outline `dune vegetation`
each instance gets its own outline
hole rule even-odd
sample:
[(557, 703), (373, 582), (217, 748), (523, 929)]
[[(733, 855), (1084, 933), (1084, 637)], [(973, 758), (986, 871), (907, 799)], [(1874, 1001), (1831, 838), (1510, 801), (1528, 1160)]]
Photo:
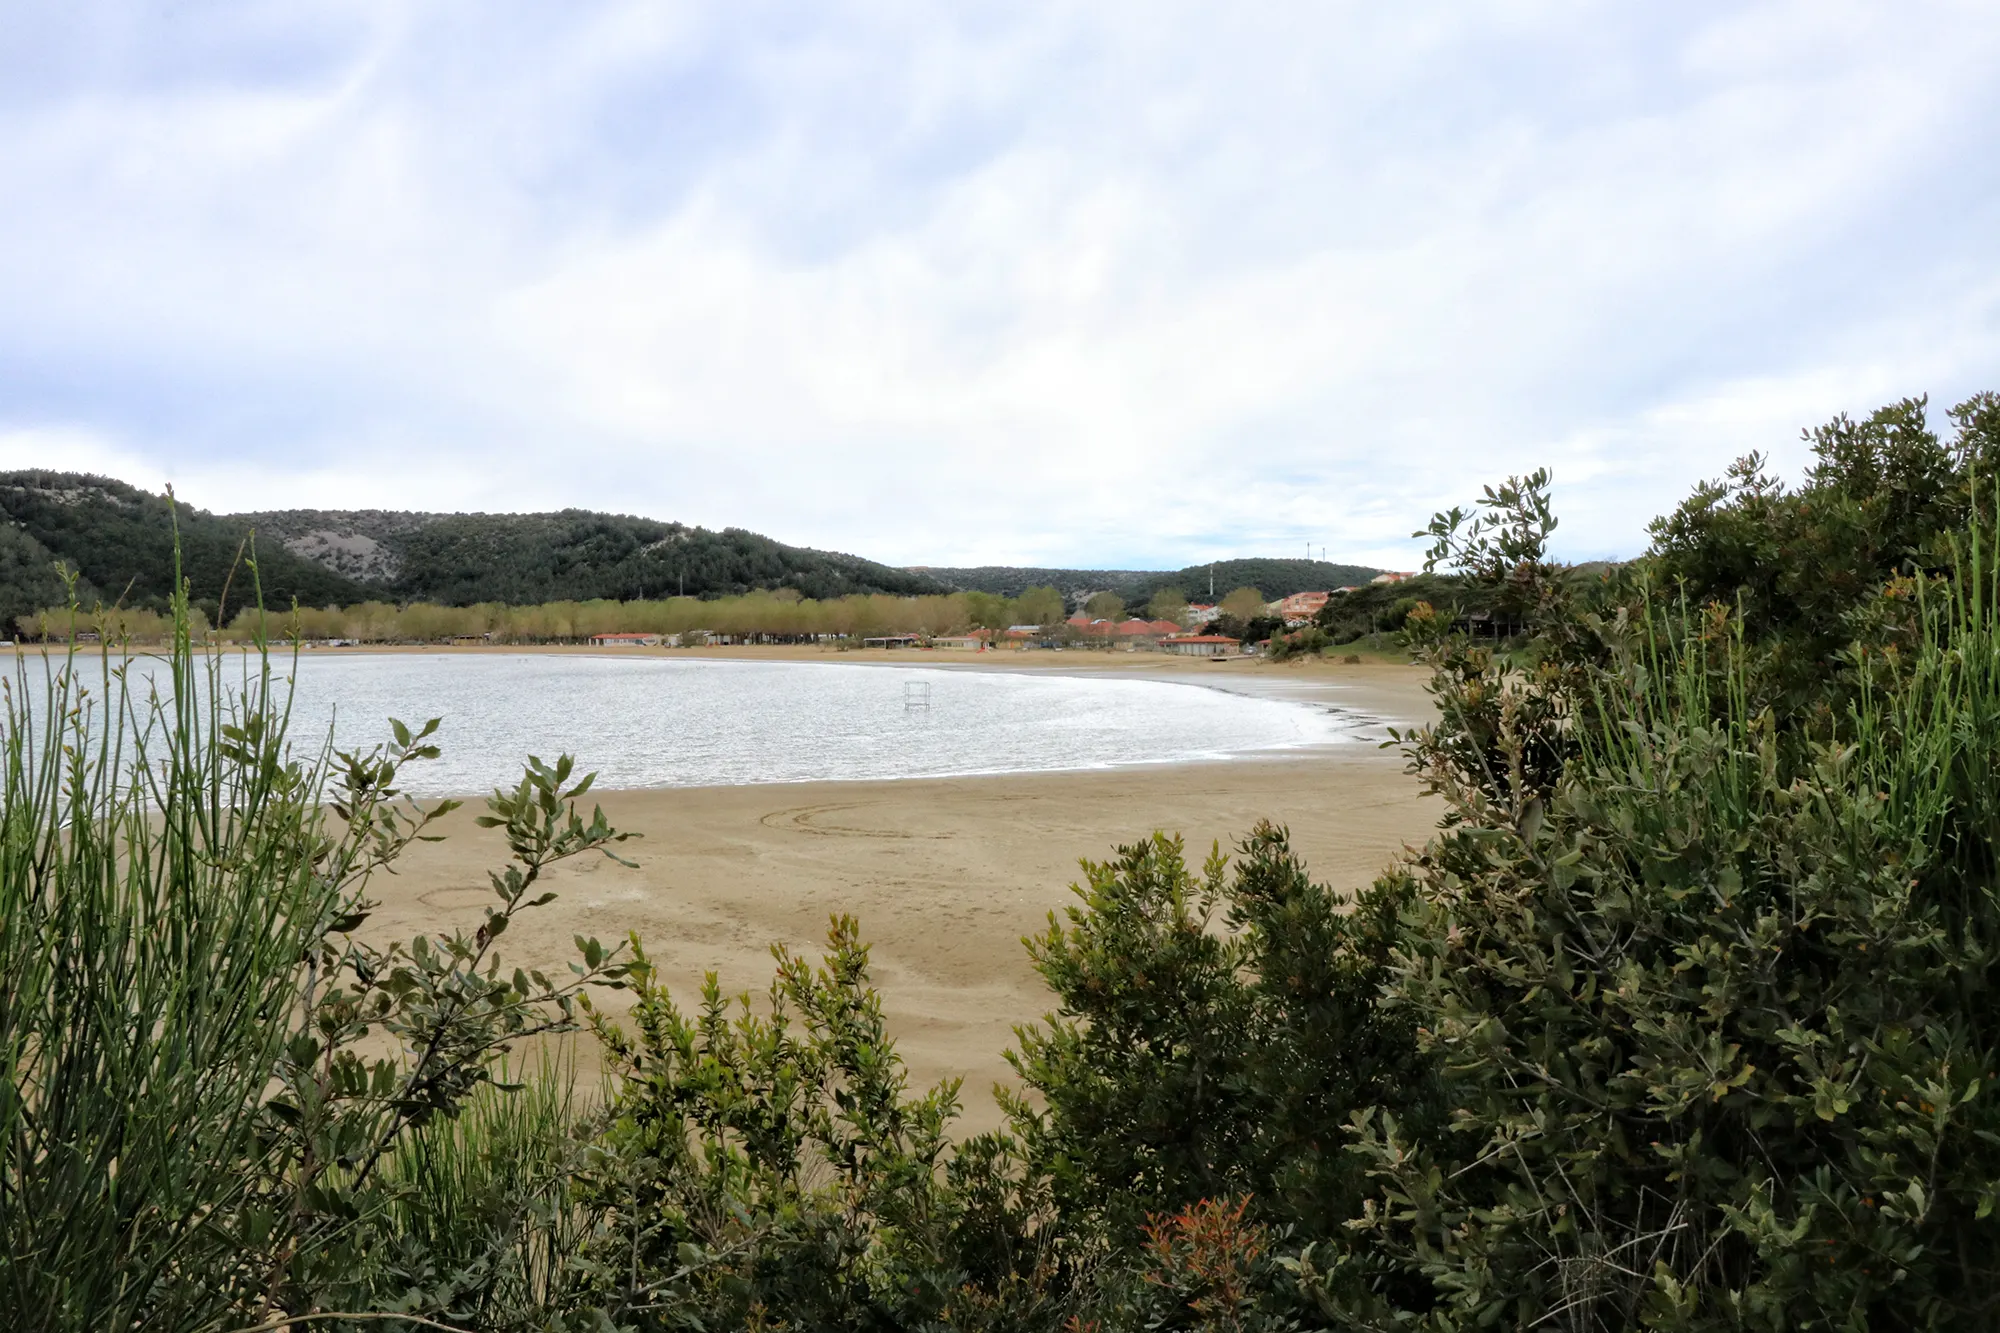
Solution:
[[(2000, 396), (1957, 406), (1941, 439), (1916, 400), (1816, 431), (1814, 466), (1791, 487), (1750, 459), (1658, 521), (1645, 558), (1583, 578), (1550, 562), (1547, 476), (1512, 480), (1431, 524), (1432, 564), (1475, 584), (1518, 635), (1479, 638), (1426, 601), (1407, 611), (1404, 641), (1431, 668), (1439, 721), (1401, 738), (1411, 777), (1444, 799), (1440, 828), (1354, 901), (1321, 887), (1270, 824), (1204, 856), (1157, 831), (1084, 865), (1073, 906), (1025, 944), (1050, 990), (1049, 1013), (1018, 1031), (1003, 1131), (955, 1136), (956, 1085), (909, 1088), (870, 980), (863, 922), (836, 917), (819, 960), (778, 950), (768, 993), (669, 995), (639, 941), (580, 940), (570, 974), (517, 972), (502, 961), (509, 922), (548, 907), (540, 876), (562, 857), (636, 854), (597, 813), (571, 761), (531, 764), (485, 815), (509, 840), (488, 910), (460, 932), (387, 947), (364, 943), (369, 887), (439, 812), (398, 798), (398, 775), (436, 752), (431, 729), (395, 723), (377, 751), (344, 756), (288, 729), (269, 657), (205, 653), (182, 601), (172, 609), (171, 691), (145, 689), (120, 658), (24, 659), (7, 695), (0, 930), (0, 1303), (25, 1329), (237, 1331), (281, 1327), (528, 1329), (1896, 1329), (1988, 1327), (2000, 1312), (2000, 532)], [(530, 1033), (596, 1044), (602, 1089), (510, 1055)], [(600, 1002), (610, 987), (634, 1000), (615, 1020)]]

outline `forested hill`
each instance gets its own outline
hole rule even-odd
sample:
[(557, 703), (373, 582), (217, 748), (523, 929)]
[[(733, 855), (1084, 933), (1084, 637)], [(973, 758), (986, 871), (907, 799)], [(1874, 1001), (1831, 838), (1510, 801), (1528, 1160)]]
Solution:
[[(196, 601), (214, 615), (227, 586), (229, 606), (247, 605), (255, 596), (250, 576), (236, 566), (249, 525), (179, 503), (172, 512), (167, 499), (112, 479), (84, 474), (32, 470), (0, 473), (0, 510), (8, 521), (0, 530), (0, 634), (11, 633), (19, 616), (63, 603), (67, 593), (55, 567), (59, 560), (77, 575), (77, 595), (86, 606), (98, 601), (148, 608), (163, 607), (172, 591), (173, 543), (177, 516), (184, 572)], [(366, 586), (267, 542), (258, 551), (259, 578), (267, 605), (346, 603), (367, 598)]]
[(990, 566), (964, 568), (915, 566), (911, 572), (935, 578), (956, 589), (985, 592), (1008, 597), (1017, 597), (1029, 587), (1055, 587), (1071, 605), (1094, 593), (1109, 590), (1125, 595), (1126, 590), (1139, 587), (1144, 581), (1160, 577), (1156, 571), (1094, 570), (1032, 567)]
[[(1136, 607), (1162, 587), (1175, 586), (1191, 600), (1207, 600), (1212, 573), (1215, 595), (1252, 585), (1268, 597), (1366, 582), (1378, 571), (1360, 566), (1301, 560), (1231, 560), (1172, 572), (999, 567), (898, 569), (858, 557), (790, 546), (742, 529), (715, 531), (664, 521), (575, 510), (538, 514), (446, 514), (418, 512), (293, 510), (217, 515), (180, 503), (177, 510), (184, 565), (195, 601), (215, 616), (227, 582), (229, 609), (247, 605), (255, 592), (236, 558), (254, 528), (262, 590), (268, 606), (349, 604), (369, 600), (528, 604), (565, 600), (712, 597), (788, 587), (816, 600), (858, 593), (926, 594), (957, 588), (1016, 596), (1030, 586), (1055, 586), (1073, 605), (1092, 592), (1113, 591)], [(0, 628), (10, 632), (20, 616), (64, 601), (58, 561), (76, 574), (81, 599), (161, 608), (170, 594), (173, 523), (166, 498), (105, 477), (50, 471), (0, 472)]]
[(757, 589), (792, 588), (813, 599), (871, 592), (918, 594), (944, 591), (934, 579), (850, 555), (793, 547), (743, 529), (710, 530), (650, 519), (577, 510), (538, 514), (436, 514), (383, 511), (286, 511), (232, 515), (294, 552), (405, 599), (453, 605), (498, 602), (520, 605), (562, 600), (663, 598), (682, 594), (703, 597), (740, 594)]
[(1095, 570), (991, 566), (967, 568), (917, 567), (912, 571), (928, 575), (960, 588), (1016, 596), (1029, 586), (1054, 586), (1072, 603), (1094, 592), (1111, 591), (1135, 606), (1163, 587), (1177, 587), (1190, 601), (1208, 601), (1211, 585), (1217, 598), (1238, 587), (1252, 586), (1269, 598), (1368, 583), (1380, 570), (1362, 566), (1321, 561), (1277, 559), (1237, 559), (1187, 567), (1178, 571)]
[[(267, 606), (347, 604), (365, 600), (533, 603), (571, 599), (725, 595), (787, 586), (816, 599), (858, 592), (927, 593), (944, 589), (926, 576), (850, 556), (792, 547), (743, 530), (712, 531), (648, 519), (575, 511), (525, 516), (291, 510), (257, 514), (214, 515), (183, 503), (177, 506), (183, 561), (195, 601), (214, 615), (244, 540), (255, 528), (262, 586)], [(12, 631), (18, 616), (63, 602), (58, 560), (77, 574), (81, 600), (160, 608), (170, 593), (173, 523), (166, 499), (110, 478), (38, 470), (0, 473), (0, 631)], [(245, 605), (253, 594), (246, 574), (238, 570), (228, 596), (229, 607)]]

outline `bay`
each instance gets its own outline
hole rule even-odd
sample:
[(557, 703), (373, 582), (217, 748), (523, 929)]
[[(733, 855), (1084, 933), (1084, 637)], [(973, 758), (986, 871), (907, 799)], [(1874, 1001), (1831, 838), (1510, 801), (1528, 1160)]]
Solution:
[(408, 770), (407, 787), (420, 794), (476, 793), (516, 779), (524, 756), (570, 753), (607, 788), (641, 788), (1018, 773), (1221, 760), (1339, 743), (1353, 730), (1348, 720), (1322, 707), (1236, 694), (1199, 685), (1096, 676), (828, 663), (788, 663), (526, 654), (369, 654), (306, 656), (297, 663), (293, 736), (300, 741), (332, 731), (342, 749), (384, 739), (388, 716), (413, 724), (439, 716), (442, 758)]

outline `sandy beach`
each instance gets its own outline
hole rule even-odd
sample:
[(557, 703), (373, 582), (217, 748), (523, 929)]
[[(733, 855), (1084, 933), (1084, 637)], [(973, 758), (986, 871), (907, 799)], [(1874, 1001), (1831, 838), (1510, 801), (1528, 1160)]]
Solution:
[[(594, 935), (608, 944), (636, 930), (676, 992), (692, 1001), (705, 971), (716, 970), (728, 990), (762, 992), (770, 979), (772, 943), (815, 951), (832, 913), (854, 913), (873, 948), (873, 968), (913, 1083), (963, 1076), (966, 1126), (995, 1124), (991, 1084), (1011, 1076), (1002, 1058), (1015, 1026), (1048, 1010), (1048, 997), (1020, 942), (1071, 901), (1080, 858), (1103, 859), (1118, 844), (1161, 830), (1184, 834), (1194, 859), (1266, 817), (1287, 825), (1316, 876), (1342, 890), (1365, 885), (1404, 845), (1424, 840), (1437, 817), (1393, 753), (1359, 740), (1306, 753), (1231, 762), (1027, 775), (606, 792), (601, 803), (617, 826), (642, 835), (621, 849), (637, 870), (596, 858), (560, 867), (552, 879), (559, 901), (523, 917), (505, 941), (509, 963), (559, 966), (573, 955), (572, 934)], [(1428, 716), (1420, 671), (1401, 665), (1207, 663), (1125, 653), (853, 654), (838, 657), (984, 670), (1120, 671), (1329, 704), (1367, 719), (1366, 734)], [(472, 827), (470, 807), (448, 820), (449, 841), (415, 848), (398, 876), (378, 881), (374, 932), (399, 937), (475, 921), (489, 895), (484, 872), (505, 854), (495, 835)], [(700, 655), (794, 659), (823, 656), (817, 649), (703, 650)]]

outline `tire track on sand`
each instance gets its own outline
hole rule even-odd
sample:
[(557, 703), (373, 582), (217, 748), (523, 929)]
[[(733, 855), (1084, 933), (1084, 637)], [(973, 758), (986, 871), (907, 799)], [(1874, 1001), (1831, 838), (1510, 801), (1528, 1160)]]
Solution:
[(774, 830), (796, 832), (819, 837), (838, 837), (895, 840), (947, 840), (954, 836), (951, 832), (917, 833), (899, 830), (863, 827), (852, 824), (832, 822), (828, 817), (842, 812), (864, 809), (875, 802), (843, 802), (790, 807), (770, 812), (760, 817), (759, 824)]

